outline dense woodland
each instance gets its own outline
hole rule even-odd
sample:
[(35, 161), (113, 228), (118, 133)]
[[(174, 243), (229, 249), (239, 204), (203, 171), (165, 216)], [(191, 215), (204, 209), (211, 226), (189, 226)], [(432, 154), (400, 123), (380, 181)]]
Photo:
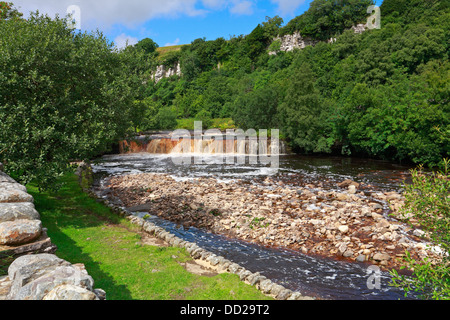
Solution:
[[(367, 7), (374, 3), (370, 0), (314, 0), (306, 13), (286, 23), (279, 17), (267, 18), (249, 34), (213, 40), (198, 39), (176, 50), (164, 52), (152, 39), (144, 39), (136, 45), (119, 50), (99, 32), (79, 32), (68, 27), (65, 18), (52, 18), (35, 13), (25, 20), (11, 3), (0, 2), (0, 159), (8, 172), (14, 172), (25, 182), (36, 179), (45, 187), (51, 185), (73, 159), (90, 159), (107, 151), (114, 142), (138, 131), (173, 129), (184, 119), (202, 119), (206, 127), (214, 125), (213, 119), (232, 119), (235, 126), (245, 129), (279, 129), (296, 152), (306, 154), (316, 153), (361, 156), (434, 166), (449, 154), (450, 130), (449, 103), (449, 0), (385, 0), (381, 7), (381, 28), (358, 34), (349, 29), (354, 25), (367, 22)], [(282, 52), (274, 38), (299, 31), (306, 38), (319, 41), (316, 45), (291, 52)], [(157, 83), (151, 77), (158, 65), (175, 66), (180, 61), (182, 75), (164, 79)], [(277, 55), (268, 55), (269, 51), (278, 51)], [(327, 42), (331, 38), (337, 38), (334, 43)]]
[[(268, 18), (248, 35), (210, 41), (198, 39), (176, 51), (158, 57), (156, 46), (147, 51), (153, 66), (164, 64), (170, 67), (180, 60), (183, 76), (163, 80), (156, 84), (149, 82), (139, 103), (148, 115), (139, 125), (141, 130), (156, 129), (173, 129), (175, 118), (232, 118), (237, 126), (246, 129), (279, 128), (297, 153), (334, 153), (346, 155), (362, 155), (377, 158), (434, 165), (449, 153), (450, 128), (449, 123), (449, 2), (436, 0), (385, 0), (381, 6), (382, 26), (381, 30), (370, 30), (362, 34), (355, 34), (349, 29), (354, 25), (367, 22), (367, 7), (372, 4), (371, 0), (314, 0), (307, 12), (285, 24), (280, 17)], [(277, 49), (276, 36), (297, 32), (313, 40), (323, 41), (314, 46), (292, 52), (279, 52), (273, 57), (267, 53)], [(337, 38), (336, 43), (327, 43), (329, 38)]]

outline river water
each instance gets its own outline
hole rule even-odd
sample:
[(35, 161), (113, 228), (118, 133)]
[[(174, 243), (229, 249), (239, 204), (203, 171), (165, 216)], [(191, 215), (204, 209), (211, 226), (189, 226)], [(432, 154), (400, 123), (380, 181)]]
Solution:
[[(321, 299), (346, 300), (395, 300), (404, 299), (404, 292), (389, 285), (392, 280), (387, 272), (375, 273), (370, 265), (344, 262), (325, 258), (313, 257), (283, 249), (269, 248), (232, 239), (194, 228), (188, 229), (157, 217), (151, 217), (151, 221), (184, 240), (197, 243), (201, 247), (238, 264), (253, 272), (258, 272), (270, 279), (292, 290)], [(202, 177), (212, 177), (225, 182), (237, 179), (246, 179), (254, 182), (273, 174), (283, 178), (286, 183), (296, 183), (301, 179), (302, 183), (322, 181), (325, 187), (332, 189), (336, 183), (349, 179), (371, 185), (375, 191), (400, 191), (402, 182), (408, 177), (409, 168), (388, 162), (362, 159), (338, 157), (307, 157), (292, 155), (280, 156), (279, 169), (276, 173), (266, 165), (259, 164), (229, 165), (225, 164), (222, 157), (211, 155), (205, 155), (203, 164), (177, 165), (172, 155), (139, 153), (140, 154), (109, 155), (97, 160), (93, 166), (97, 178), (95, 188), (100, 193), (106, 178), (119, 175), (146, 173), (167, 174), (180, 181)], [(191, 155), (177, 155), (177, 161), (181, 156), (188, 160)], [(142, 217), (146, 213), (133, 213)], [(377, 288), (373, 288), (372, 284), (378, 284)]]

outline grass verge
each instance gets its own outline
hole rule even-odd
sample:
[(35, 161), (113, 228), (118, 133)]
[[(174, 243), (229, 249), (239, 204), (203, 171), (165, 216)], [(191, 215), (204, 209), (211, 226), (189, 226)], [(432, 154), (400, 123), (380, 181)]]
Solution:
[(27, 186), (29, 193), (34, 197), (36, 208), (40, 213), (42, 222), (54, 244), (58, 246), (57, 256), (72, 263), (83, 263), (95, 281), (95, 286), (106, 291), (108, 300), (262, 300), (269, 299), (253, 287), (241, 282), (236, 275), (226, 274), (209, 277), (192, 274), (185, 270), (180, 264), (192, 260), (185, 249), (157, 247), (143, 244), (141, 235), (137, 227), (113, 213), (110, 209), (82, 192), (75, 175), (71, 174), (62, 177), (63, 187), (57, 192), (46, 192), (40, 193), (35, 185), (31, 184)]

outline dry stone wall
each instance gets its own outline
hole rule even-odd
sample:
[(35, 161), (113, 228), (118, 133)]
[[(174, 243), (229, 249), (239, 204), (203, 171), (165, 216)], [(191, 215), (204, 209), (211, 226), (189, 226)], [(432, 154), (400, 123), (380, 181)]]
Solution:
[[(85, 269), (84, 264), (73, 265), (59, 258), (55, 254), (57, 247), (51, 241), (42, 225), (39, 214), (35, 209), (33, 197), (28, 193), (26, 188), (4, 173), (0, 171), (0, 267), (5, 268), (9, 266), (7, 276), (0, 276), (0, 300), (104, 300), (107, 294), (102, 290), (93, 290), (94, 282)], [(0, 164), (0, 169), (4, 167)]]

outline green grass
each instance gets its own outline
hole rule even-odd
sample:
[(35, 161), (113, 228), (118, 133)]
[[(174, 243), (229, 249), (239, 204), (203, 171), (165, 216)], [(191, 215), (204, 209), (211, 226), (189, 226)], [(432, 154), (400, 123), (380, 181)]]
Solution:
[(182, 50), (180, 49), (185, 45), (174, 45), (176, 46), (161, 47), (156, 50), (159, 54), (158, 59), (161, 61), (163, 61), (166, 56), (171, 52), (174, 52)]
[(241, 282), (236, 275), (224, 274), (213, 277), (206, 277), (188, 273), (179, 263), (192, 260), (184, 249), (155, 247), (142, 244), (139, 230), (125, 219), (119, 217), (108, 208), (82, 192), (75, 175), (71, 174), (62, 178), (63, 188), (56, 193), (50, 192), (40, 193), (35, 185), (28, 185), (28, 191), (35, 199), (36, 208), (40, 213), (43, 224), (47, 229), (52, 242), (58, 246), (57, 256), (72, 263), (83, 263), (95, 281), (95, 287), (104, 289), (107, 293), (107, 300), (262, 300), (268, 298), (254, 288)]
[[(211, 125), (208, 129), (218, 129), (223, 130), (232, 129), (236, 129), (236, 127), (234, 121), (230, 118), (222, 118), (224, 119), (218, 118), (220, 119), (213, 119)], [(177, 129), (195, 130), (194, 129), (194, 122), (197, 121), (193, 118), (188, 118), (190, 119), (179, 119), (177, 120), (178, 124)]]

